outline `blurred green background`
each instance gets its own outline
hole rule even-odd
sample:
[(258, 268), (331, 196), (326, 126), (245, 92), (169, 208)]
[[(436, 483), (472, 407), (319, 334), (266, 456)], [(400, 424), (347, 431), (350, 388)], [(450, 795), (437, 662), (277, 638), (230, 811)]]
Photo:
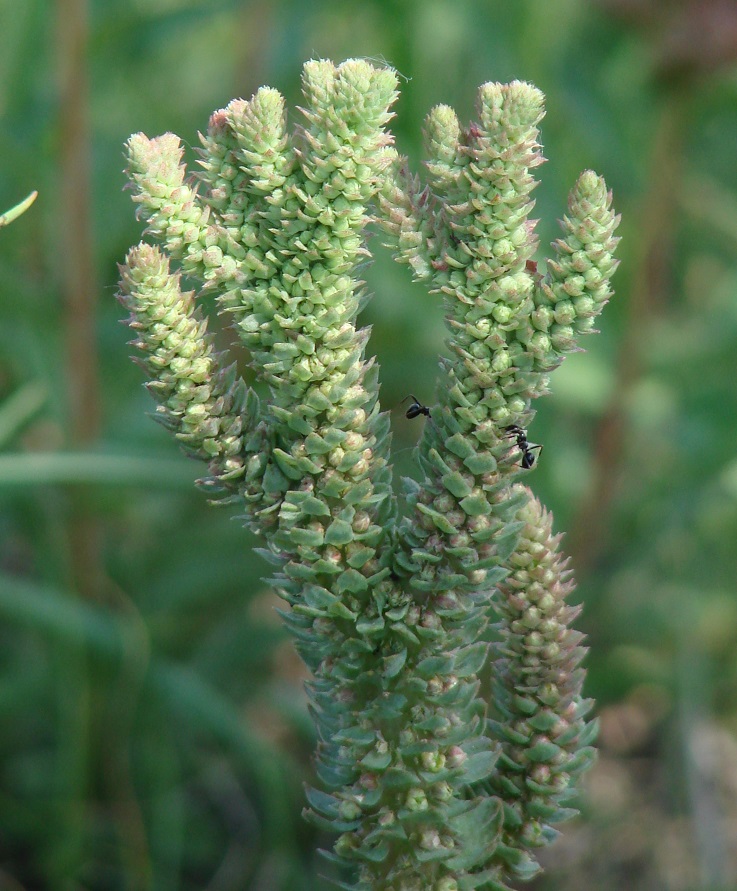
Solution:
[[(479, 83), (530, 79), (548, 95), (536, 213), (543, 250), (556, 235), (568, 190), (583, 167), (605, 175), (623, 218), (615, 296), (582, 353), (565, 360), (529, 434), (546, 449), (527, 481), (554, 513), (576, 570), (590, 648), (587, 693), (596, 698), (602, 723), (600, 760), (585, 783), (582, 816), (544, 856), (547, 871), (533, 889), (737, 889), (737, 155), (737, 4), (732, 0), (615, 0), (279, 2), (232, 0), (0, 0), (0, 212), (38, 188), (38, 202), (0, 237), (0, 889), (314, 890), (329, 869), (313, 852), (330, 842), (301, 821), (302, 783), (310, 780), (313, 734), (302, 691), (304, 672), (273, 610), (279, 599), (261, 579), (269, 568), (251, 549), (255, 542), (225, 508), (212, 508), (191, 483), (201, 472), (148, 416), (153, 405), (132, 362), (116, 294), (117, 264), (142, 235), (123, 178), (123, 142), (131, 132), (177, 132), (191, 149), (213, 110), (268, 83), (298, 105), (300, 68), (308, 58), (366, 56), (395, 66), (403, 77), (394, 128), (399, 149), (420, 165), (422, 116), (437, 102), (451, 103), (467, 121)], [(393, 412), (397, 468), (412, 472), (411, 448), (423, 421), (406, 422), (400, 402), (410, 391), (431, 405), (434, 371), (444, 335), (441, 308), (374, 239), (375, 262), (364, 273), (374, 297), (364, 315), (382, 371), (382, 406)]]

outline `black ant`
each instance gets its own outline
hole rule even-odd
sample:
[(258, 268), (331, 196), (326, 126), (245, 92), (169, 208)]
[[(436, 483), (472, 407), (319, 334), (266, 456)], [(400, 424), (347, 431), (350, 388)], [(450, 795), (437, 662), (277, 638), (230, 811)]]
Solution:
[(430, 419), (431, 413), (429, 408), (418, 401), (417, 397), (410, 393), (402, 402), (406, 402), (410, 397), (413, 401), (407, 410), (405, 416), (408, 419), (413, 419), (421, 415), (423, 415)]
[[(520, 463), (523, 469), (532, 469), (543, 448), (542, 445), (529, 443), (525, 429), (517, 425), (509, 425), (505, 429), (508, 438), (515, 438), (517, 446), (521, 452), (522, 458)], [(532, 453), (536, 450), (538, 450), (537, 456)]]

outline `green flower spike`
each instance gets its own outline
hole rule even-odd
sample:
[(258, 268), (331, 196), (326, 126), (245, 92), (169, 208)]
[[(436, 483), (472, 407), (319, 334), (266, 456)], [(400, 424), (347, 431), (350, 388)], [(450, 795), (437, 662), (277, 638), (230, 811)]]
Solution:
[(519, 502), (509, 484), (518, 472), (519, 452), (507, 428), (528, 425), (533, 416), (531, 400), (547, 392), (550, 372), (561, 362), (565, 353), (577, 349), (577, 334), (586, 333), (610, 296), (609, 277), (614, 270), (615, 218), (603, 181), (590, 171), (582, 174), (571, 195), (564, 237), (554, 244), (556, 259), (549, 263), (549, 275), (543, 279), (532, 259), (537, 246), (531, 214), (532, 171), (541, 163), (537, 126), (542, 114), (543, 95), (531, 85), (517, 82), (508, 85), (486, 84), (480, 88), (477, 103), (479, 120), (462, 132), (452, 110), (442, 105), (430, 112), (426, 128), (430, 184), (423, 189), (406, 171), (406, 162), (393, 153), (393, 173), (382, 193), (385, 226), (400, 259), (445, 299), (451, 359), (442, 361), (437, 404), (419, 447), (419, 460), (425, 476), (419, 485), (410, 483), (410, 515), (400, 527), (398, 570), (413, 576), (408, 584), (430, 591), (480, 587), (488, 570), (501, 567), (516, 544), (517, 526), (512, 516)]
[[(383, 226), (399, 261), (408, 264), (416, 277), (444, 296), (451, 358), (441, 360), (438, 399), (417, 450), (422, 476), (419, 483), (409, 480), (409, 515), (399, 523), (395, 568), (418, 599), (424, 595), (425, 609), (458, 597), (460, 591), (473, 592), (476, 602), (492, 603), (494, 588), (516, 564), (519, 535), (531, 523), (528, 493), (512, 483), (520, 471), (521, 455), (510, 427), (526, 428), (534, 416), (531, 400), (548, 392), (549, 376), (568, 352), (578, 350), (577, 336), (593, 331), (593, 321), (611, 295), (609, 280), (616, 267), (613, 254), (618, 217), (611, 211), (611, 198), (602, 179), (590, 171), (582, 174), (571, 192), (563, 237), (554, 243), (546, 277), (532, 259), (538, 246), (531, 214), (534, 169), (542, 163), (537, 126), (543, 114), (543, 95), (531, 85), (515, 82), (508, 85), (484, 84), (477, 95), (477, 121), (462, 129), (452, 108), (438, 106), (426, 121), (427, 186), (408, 173), (407, 161), (390, 150), (392, 169), (380, 196)], [(484, 783), (472, 784), (467, 796), (483, 800), (484, 791), (504, 805), (503, 827), (495, 844), (487, 840), (487, 855), (480, 855), (458, 887), (499, 888), (511, 878), (528, 878), (538, 870), (528, 850), (551, 839), (553, 834), (531, 820), (561, 819), (555, 798), (529, 813), (519, 809), (520, 791), (508, 783), (508, 753), (503, 743), (501, 763)], [(573, 656), (562, 666), (573, 673), (560, 683), (579, 685), (582, 677)], [(552, 674), (561, 669), (553, 648), (542, 647), (537, 660), (548, 660)], [(571, 742), (588, 753), (584, 731)], [(466, 621), (482, 636), (481, 620), (471, 615)], [(547, 518), (539, 515), (540, 535), (549, 533)], [(579, 753), (581, 771), (591, 758)], [(491, 736), (505, 741), (495, 724)]]
[(413, 509), (400, 529), (399, 565), (432, 590), (481, 585), (486, 568), (502, 565), (515, 544), (517, 534), (513, 514), (518, 503), (508, 485), (518, 471), (519, 454), (507, 430), (511, 425), (527, 426), (534, 415), (530, 402), (548, 391), (549, 375), (566, 353), (577, 349), (577, 335), (591, 331), (593, 320), (611, 295), (608, 281), (616, 266), (612, 254), (617, 240), (612, 236), (617, 223), (604, 182), (592, 172), (583, 173), (571, 193), (564, 237), (554, 244), (556, 259), (549, 262), (549, 275), (543, 279), (532, 259), (537, 248), (532, 211), (533, 170), (542, 163), (537, 126), (543, 114), (543, 95), (529, 84), (515, 82), (509, 85), (485, 84), (479, 90), (477, 102), (478, 121), (462, 131), (453, 110), (441, 105), (431, 111), (426, 124), (429, 183), (424, 189), (407, 172), (406, 160), (393, 153), (393, 174), (381, 192), (384, 226), (399, 259), (444, 297), (451, 359), (441, 361), (438, 401), (419, 447), (419, 460), (425, 475), (419, 486), (410, 484)]
[[(134, 136), (128, 142), (129, 173), (141, 214), (164, 251), (141, 244), (132, 250), (122, 271), (122, 300), (129, 310), (161, 417), (191, 453), (209, 463), (209, 485), (241, 505), (248, 524), (265, 538), (276, 573), (273, 582), (290, 607), (282, 613), (313, 676), (307, 690), (319, 737), (316, 768), (321, 789), (308, 789), (309, 819), (339, 836), (329, 858), (353, 871), (353, 888), (369, 891), (500, 889), (509, 877), (524, 875), (528, 848), (548, 835), (533, 822), (555, 819), (528, 790), (546, 779), (531, 770), (528, 783), (504, 732), (487, 721), (478, 678), (489, 656), (486, 636), (492, 595), (516, 564), (519, 534), (529, 524), (529, 494), (512, 484), (517, 468), (506, 426), (529, 422), (531, 398), (546, 391), (548, 375), (607, 300), (615, 221), (603, 183), (591, 173), (579, 179), (547, 279), (538, 275), (530, 259), (536, 246), (529, 215), (542, 95), (527, 84), (484, 85), (479, 92), (479, 122), (463, 132), (452, 109), (436, 108), (427, 122), (430, 186), (421, 190), (393, 149), (386, 128), (398, 85), (393, 71), (351, 59), (339, 66), (321, 60), (304, 65), (304, 124), (288, 132), (283, 97), (262, 87), (250, 101), (236, 100), (213, 115), (202, 145), (199, 175), (186, 179), (179, 138)], [(363, 356), (369, 332), (356, 326), (365, 297), (356, 270), (367, 255), (365, 229), (378, 202), (400, 258), (446, 299), (452, 358), (442, 361), (441, 402), (433, 412), (418, 454), (425, 481), (412, 485), (408, 516), (400, 518), (388, 464), (389, 418), (379, 412), (377, 367)], [(211, 294), (250, 352), (255, 373), (270, 391), (263, 405), (213, 351), (194, 294), (180, 289), (180, 273), (199, 282), (197, 299)], [(520, 745), (517, 716), (500, 686), (500, 708)], [(562, 663), (551, 647), (540, 646), (540, 675)], [(559, 680), (558, 689), (577, 695), (580, 674)], [(558, 806), (557, 790), (543, 801)], [(539, 741), (524, 739), (532, 753)]]
[(139, 336), (132, 344), (144, 353), (143, 365), (151, 379), (148, 388), (158, 403), (156, 417), (175, 434), (189, 454), (208, 462), (211, 476), (205, 484), (226, 491), (236, 491), (234, 481), (244, 477), (244, 425), (259, 412), (257, 400), (236, 377), (235, 368), (223, 369), (206, 332), (208, 325), (195, 305), (193, 292), (182, 293), (178, 275), (170, 275), (168, 259), (156, 248), (142, 243), (130, 251), (121, 270), (121, 303), (132, 312), (128, 324)]
[(578, 812), (562, 805), (574, 793), (573, 781), (592, 765), (596, 752), (591, 746), (598, 728), (596, 721), (584, 721), (594, 702), (580, 697), (585, 673), (580, 664), (587, 650), (581, 646), (582, 634), (568, 627), (581, 610), (565, 603), (574, 587), (567, 561), (558, 552), (561, 535), (552, 535), (552, 518), (527, 488), (514, 487), (524, 492), (526, 500), (515, 516), (524, 525), (516, 548), (509, 560), (510, 574), (499, 587), (499, 598), (495, 604), (500, 642), (493, 647), (496, 720), (492, 721), (493, 736), (501, 742), (501, 754), (495, 774), (483, 786), (504, 801), (504, 824), (502, 841), (495, 854), (517, 878), (528, 879), (540, 870), (529, 852), (551, 842), (558, 834), (551, 824), (567, 820)]

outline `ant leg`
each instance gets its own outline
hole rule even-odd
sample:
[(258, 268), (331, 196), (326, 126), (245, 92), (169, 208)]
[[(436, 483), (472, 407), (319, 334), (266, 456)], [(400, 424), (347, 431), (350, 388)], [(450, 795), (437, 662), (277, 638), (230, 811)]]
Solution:
[(505, 428), (505, 438), (515, 438), (525, 433), (524, 429), (518, 425), (510, 425)]

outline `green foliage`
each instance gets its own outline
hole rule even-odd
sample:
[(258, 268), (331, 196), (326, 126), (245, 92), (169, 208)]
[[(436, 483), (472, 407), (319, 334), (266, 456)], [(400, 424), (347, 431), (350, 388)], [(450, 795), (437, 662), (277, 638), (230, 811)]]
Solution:
[[(308, 56), (384, 58), (402, 74), (395, 126), (397, 148), (417, 166), (423, 115), (438, 102), (457, 104), (461, 120), (469, 119), (476, 84), (518, 78), (536, 83), (546, 94), (545, 156), (535, 197), (542, 245), (558, 236), (553, 224), (579, 171), (591, 166), (604, 173), (623, 214), (617, 292), (585, 354), (569, 355), (552, 378), (552, 397), (539, 401), (529, 438), (546, 446), (528, 481), (564, 530), (585, 608), (577, 623), (589, 636), (587, 692), (601, 717), (598, 764), (585, 785), (584, 818), (569, 824), (552, 849), (533, 851), (547, 869), (534, 888), (685, 888), (709, 891), (735, 884), (734, 810), (737, 601), (734, 595), (737, 490), (734, 457), (735, 227), (737, 118), (729, 46), (732, 6), (715, 1), (683, 5), (542, 3), (281, 5), (181, 2), (91, 4), (92, 19), (50, 16), (47, 2), (3, 3), (0, 209), (36, 188), (40, 197), (0, 238), (0, 565), (2, 573), (0, 844), (5, 880), (29, 887), (144, 887), (160, 889), (321, 889), (331, 868), (311, 853), (331, 841), (297, 819), (315, 741), (291, 644), (273, 618), (273, 599), (247, 532), (190, 486), (198, 470), (145, 415), (152, 407), (130, 362), (115, 300), (117, 264), (140, 235), (123, 186), (121, 144), (132, 131), (194, 133), (212, 109), (267, 82), (280, 86), (290, 107), (298, 104), (301, 61)], [(360, 272), (373, 296), (358, 320), (372, 327), (370, 351), (382, 365), (381, 407), (392, 412), (392, 462), (398, 475), (418, 474), (411, 447), (424, 421), (405, 421), (400, 402), (411, 391), (432, 409), (436, 357), (443, 344), (443, 308), (381, 249), (379, 236), (369, 243), (375, 260)], [(77, 603), (86, 603), (110, 629), (131, 620), (144, 643), (103, 659)], [(100, 427), (81, 445), (70, 431), (94, 412), (94, 393), (75, 384), (75, 371), (91, 357), (101, 398)], [(81, 321), (68, 297), (81, 283), (96, 299), (93, 324), (67, 348)], [(76, 59), (85, 59), (89, 87), (60, 80)], [(55, 27), (76, 22), (81, 32), (70, 57)], [(216, 354), (232, 345), (204, 303)], [(146, 665), (175, 669), (171, 683), (149, 686)], [(85, 280), (70, 242), (90, 258), (98, 281)], [(75, 119), (88, 128), (84, 144), (71, 146), (67, 127)], [(252, 384), (242, 351), (235, 350), (239, 373)], [(480, 696), (491, 699), (491, 680), (484, 669)], [(73, 211), (82, 204), (91, 210), (88, 228)], [(69, 182), (68, 157), (86, 182)], [(260, 770), (268, 755), (283, 773)]]
[[(128, 142), (129, 174), (149, 232), (205, 293), (213, 292), (252, 356), (253, 371), (270, 387), (262, 406), (234, 369), (224, 370), (190, 292), (183, 293), (164, 253), (143, 243), (130, 251), (122, 271), (122, 293), (163, 420), (192, 454), (208, 462), (212, 482), (246, 510), (247, 525), (264, 536), (278, 571), (272, 582), (292, 609), (282, 614), (312, 675), (307, 688), (318, 733), (317, 776), (327, 791), (308, 792), (311, 822), (338, 834), (335, 862), (357, 866), (356, 889), (489, 888), (536, 871), (528, 850), (551, 836), (546, 823), (559, 821), (570, 781), (592, 761), (582, 739), (580, 649), (560, 603), (567, 592), (559, 559), (532, 552), (540, 572), (528, 572), (528, 545), (517, 534), (536, 514), (513, 514), (528, 493), (511, 489), (510, 424), (530, 417), (530, 400), (546, 390), (548, 375), (608, 300), (616, 221), (603, 182), (590, 172), (579, 178), (548, 277), (527, 266), (535, 246), (529, 215), (543, 95), (524, 83), (483, 85), (478, 94), (478, 121), (462, 132), (448, 110), (432, 111), (428, 127), (440, 152), (429, 166), (439, 191), (419, 194), (385, 129), (397, 91), (394, 72), (352, 59), (340, 65), (309, 61), (303, 71), (306, 125), (287, 133), (283, 97), (268, 87), (213, 114), (202, 149), (202, 176), (187, 181), (178, 138), (134, 136)], [(361, 300), (356, 261), (366, 252), (363, 230), (379, 192), (389, 234), (398, 241), (398, 255), (445, 296), (452, 359), (443, 362), (439, 404), (418, 450), (424, 485), (411, 487), (402, 519), (388, 470), (388, 416), (379, 414), (376, 367), (363, 358), (368, 332), (355, 328)], [(484, 639), (494, 584), (512, 568), (517, 595), (532, 601), (522, 618), (501, 609), (501, 626), (521, 639), (506, 646), (521, 651), (509, 664), (497, 746), (488, 734), (478, 680), (489, 651)], [(517, 723), (505, 702), (520, 695), (534, 710)], [(512, 764), (517, 786), (506, 777), (506, 763)]]

